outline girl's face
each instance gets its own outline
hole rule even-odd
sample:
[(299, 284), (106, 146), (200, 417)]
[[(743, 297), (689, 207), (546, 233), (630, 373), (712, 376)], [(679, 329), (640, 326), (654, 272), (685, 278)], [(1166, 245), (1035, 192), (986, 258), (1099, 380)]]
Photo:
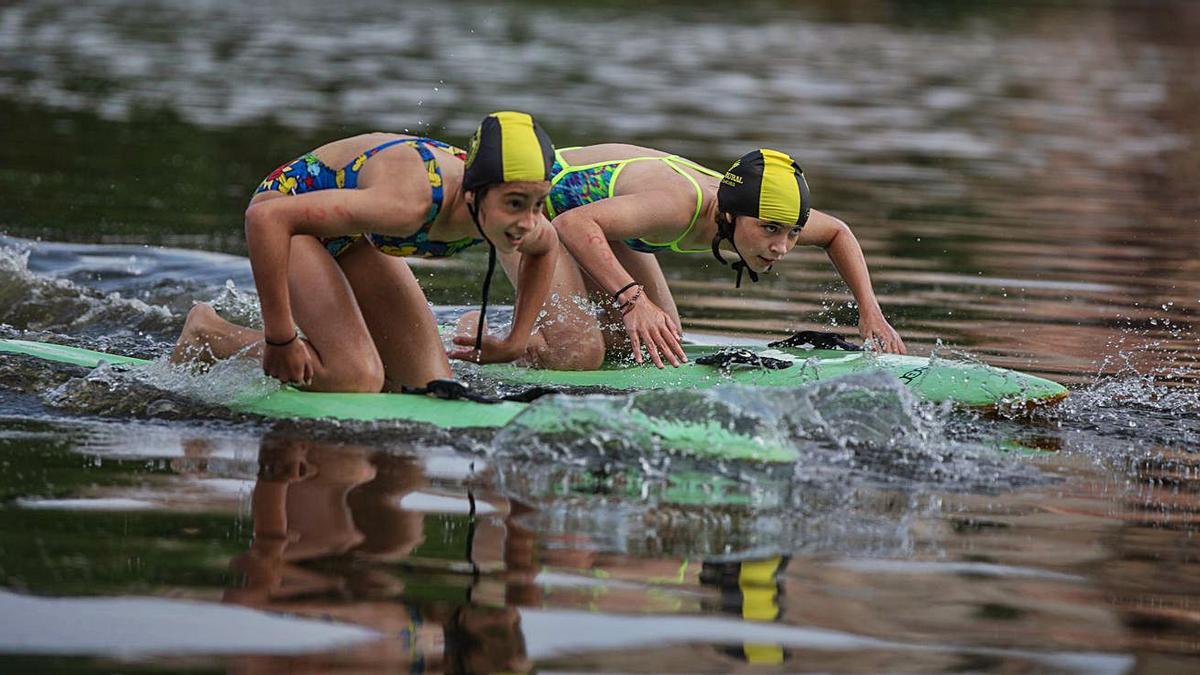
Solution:
[(734, 243), (750, 268), (756, 272), (766, 272), (796, 246), (801, 230), (801, 226), (790, 226), (745, 216), (737, 216), (734, 234)]
[[(525, 238), (533, 232), (543, 217), (543, 209), (550, 187), (549, 181), (531, 181), (527, 182), (510, 182), (493, 185), (485, 191), (479, 210), (480, 227), (500, 252), (510, 252), (518, 250)], [(477, 195), (470, 195), (474, 200)]]

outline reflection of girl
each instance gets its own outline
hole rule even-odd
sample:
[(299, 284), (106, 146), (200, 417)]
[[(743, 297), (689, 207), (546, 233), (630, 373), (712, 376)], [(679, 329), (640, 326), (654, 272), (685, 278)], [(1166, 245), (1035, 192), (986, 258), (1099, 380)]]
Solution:
[(500, 671), (515, 673), (531, 672), (532, 665), (527, 658), (519, 611), (514, 606), (490, 607), (471, 604), (458, 605), (444, 624), (445, 652), (445, 673), (488, 673)]
[[(348, 578), (313, 570), (296, 563), (352, 555), (401, 559), (424, 541), (424, 513), (400, 508), (400, 500), (429, 484), (417, 460), (384, 454), (369, 455), (357, 448), (272, 436), (262, 439), (259, 474), (252, 497), (254, 536), (250, 550), (232, 563), (244, 576), (242, 587), (227, 589), (224, 601), (275, 611), (346, 621), (370, 627), (388, 637), (380, 642), (353, 650), (344, 657), (377, 667), (382, 663), (411, 672), (522, 672), (528, 669), (517, 609), (477, 607), (468, 602), (457, 607), (434, 605), (419, 609), (393, 599), (403, 586), (399, 579), (375, 569)], [(274, 670), (263, 656), (245, 661), (243, 671)], [(473, 549), (475, 527), (469, 528), (467, 550)]]
[[(547, 210), (562, 242), (575, 260), (559, 263), (554, 291), (565, 297), (604, 297), (608, 317), (599, 322), (570, 303), (559, 303), (556, 312), (563, 318), (541, 329), (554, 347), (569, 345), (575, 368), (598, 368), (606, 351), (624, 342), (632, 343), (634, 357), (640, 364), (642, 347), (658, 367), (665, 361), (675, 365), (685, 358), (679, 343), (682, 322), (654, 252), (712, 254), (724, 262), (724, 253), (733, 254), (739, 282), (744, 272), (753, 280), (786, 256), (798, 244), (823, 247), (859, 303), (861, 336), (875, 340), (884, 351), (904, 353), (904, 343), (884, 317), (873, 292), (865, 260), (857, 240), (845, 222), (810, 208), (808, 188), (799, 166), (785, 153), (763, 148), (746, 154), (723, 175), (675, 155), (631, 145), (607, 144), (557, 150)], [(612, 335), (601, 331), (605, 323), (623, 327)]]
[(552, 152), (550, 141), (528, 114), (501, 111), (485, 118), (466, 152), (432, 139), (377, 133), (334, 141), (277, 170), (264, 180), (246, 212), (247, 246), (262, 309), (263, 331), (248, 329), (223, 321), (208, 305), (199, 305), (190, 313), (172, 358), (177, 361), (205, 357), (221, 359), (240, 354), (260, 357), (265, 374), (318, 391), (381, 391), (450, 377), (449, 364), (420, 285), (401, 256), (445, 257), (486, 240), (499, 253), (520, 253), (524, 263), (515, 272), (519, 288), (513, 325), (508, 337), (484, 340), (481, 354), (474, 349), (458, 350), (454, 355), (484, 361), (507, 361), (523, 355), (549, 287), (557, 255), (556, 235), (542, 213)]
[(254, 536), (250, 550), (234, 562), (246, 576), (246, 588), (229, 592), (241, 602), (284, 598), (337, 588), (338, 584), (332, 580), (289, 563), (343, 554), (362, 543), (365, 536), (356, 528), (346, 498), (356, 487), (373, 480), (375, 472), (364, 451), (354, 447), (313, 444), (284, 437), (268, 436), (263, 439), (259, 459), (259, 473), (252, 496)]
[(356, 554), (369, 556), (374, 559), (401, 560), (423, 543), (425, 538), (424, 527), (425, 513), (402, 508), (400, 502), (404, 496), (422, 488), (428, 483), (417, 460), (407, 457), (378, 453), (372, 459), (377, 471), (376, 479), (355, 489), (347, 497), (355, 525), (364, 535), (364, 540), (355, 550)]

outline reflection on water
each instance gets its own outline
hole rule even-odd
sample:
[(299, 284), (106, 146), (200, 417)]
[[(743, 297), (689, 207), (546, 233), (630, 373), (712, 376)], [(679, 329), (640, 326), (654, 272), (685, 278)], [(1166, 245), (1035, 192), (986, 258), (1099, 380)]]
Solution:
[[(651, 672), (961, 670), (1122, 672), (1196, 669), (1200, 656), (1200, 580), (1197, 573), (1200, 264), (1198, 6), (1188, 2), (971, 5), (877, 0), (804, 3), (672, 3), (355, 3), (348, 8), (303, 1), (242, 8), (224, 3), (34, 2), (0, 6), (0, 235), (0, 334), (161, 356), (194, 300), (215, 301), (224, 314), (252, 323), (258, 308), (242, 247), (240, 215), (250, 188), (273, 166), (328, 139), (368, 129), (418, 130), (461, 142), (483, 112), (508, 107), (534, 111), (562, 144), (622, 140), (672, 150), (717, 168), (757, 145), (777, 145), (801, 157), (819, 207), (847, 220), (863, 243), (883, 306), (914, 351), (962, 356), (1049, 375), (1074, 387), (1064, 405), (1008, 420), (945, 410), (907, 412), (922, 437), (906, 440), (887, 428), (857, 456), (834, 433), (793, 438), (804, 461), (786, 468), (574, 453), (520, 437), (462, 439), (396, 429), (316, 426), (273, 429), (211, 410), (176, 388), (0, 358), (0, 606), (48, 617), (43, 657), (0, 626), (1, 670), (134, 670), (186, 632), (200, 657), (154, 664), (261, 672), (293, 668), (474, 672), (501, 669)], [(759, 285), (737, 291), (701, 257), (663, 256), (688, 332), (773, 336), (807, 327), (854, 331), (851, 299), (819, 251), (800, 251)], [(163, 618), (118, 641), (134, 661), (54, 631), (81, 605), (29, 603), (27, 596), (155, 596), (131, 613)], [(445, 320), (476, 295), (481, 259), (413, 263)], [(238, 608), (247, 633), (231, 643), (217, 613), (184, 632), (182, 617)], [(856, 430), (888, 412), (849, 409), (822, 416)], [(187, 385), (214, 394), (222, 382), (200, 378)], [(319, 620), (269, 628), (273, 616)]]
[[(118, 438), (120, 424), (51, 428), (27, 425), (4, 439), (8, 456), (66, 457), (48, 451), (48, 439), (74, 434), (73, 456), (112, 466), (110, 478), (74, 494), (91, 501), (126, 492), (122, 476), (139, 478), (138, 496), (153, 512), (112, 503), (86, 512), (67, 504), (33, 509), (18, 503), (5, 508), (5, 529), (46, 541), (40, 567), (20, 566), (8, 550), (0, 561), (18, 588), (63, 592), (56, 576), (69, 569), (83, 540), (67, 531), (84, 520), (100, 530), (125, 522), (126, 533), (108, 538), (118, 548), (91, 548), (89, 569), (113, 571), (107, 589), (84, 586), (84, 593), (146, 594), (146, 567), (116, 570), (166, 544), (187, 564), (233, 572), (218, 576), (172, 574), (154, 593), (235, 605), (274, 615), (367, 627), (376, 637), (308, 629), (275, 634), (263, 627), (245, 648), (259, 656), (218, 657), (222, 622), (194, 625), (186, 643), (234, 668), (272, 671), (285, 665), (449, 672), (575, 668), (582, 662), (631, 672), (723, 672), (749, 664), (834, 670), (987, 668), (1122, 673), (1136, 662), (1147, 668), (1195, 652), (1195, 551), (1177, 538), (1194, 525), (1196, 457), (1170, 452), (1131, 466), (1127, 487), (1080, 455), (1053, 461), (1046, 470), (1074, 474), (1064, 485), (989, 497), (961, 494), (910, 496), (878, 489), (864, 491), (857, 505), (829, 505), (846, 511), (842, 536), (807, 542), (776, 539), (751, 549), (728, 550), (715, 540), (705, 555), (678, 554), (689, 545), (658, 537), (655, 518), (670, 509), (725, 516), (732, 531), (779, 512), (746, 504), (642, 502), (643, 525), (596, 538), (545, 520), (562, 508), (547, 494), (537, 509), (498, 490), (498, 467), (474, 456), (395, 445), (386, 451), (283, 431), (253, 439), (240, 434), (204, 438), (204, 431), (162, 427), (142, 429), (147, 442), (134, 447)], [(162, 654), (171, 630), (159, 626), (123, 643), (130, 654)], [(197, 512), (182, 493), (231, 495), (237, 503)], [(133, 534), (154, 520), (179, 540), (136, 539)], [(59, 653), (87, 653), (87, 638), (62, 634)], [(3, 651), (35, 652), (15, 645), (12, 631), (0, 630)], [(155, 607), (167, 627), (187, 608)], [(855, 532), (854, 514), (889, 526)], [(346, 640), (336, 651), (297, 656), (332, 640)], [(185, 553), (185, 541), (220, 546), (206, 554)], [(605, 514), (574, 510), (576, 521), (604, 523)]]

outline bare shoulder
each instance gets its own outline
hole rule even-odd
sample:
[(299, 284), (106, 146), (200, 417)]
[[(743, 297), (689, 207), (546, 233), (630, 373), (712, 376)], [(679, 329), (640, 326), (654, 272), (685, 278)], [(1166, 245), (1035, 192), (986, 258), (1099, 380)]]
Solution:
[(354, 158), (371, 148), (401, 136), (394, 134), (382, 132), (370, 132), (331, 141), (316, 148), (312, 152), (319, 160), (332, 168), (340, 168), (354, 160)]
[(606, 143), (579, 147), (567, 150), (562, 153), (565, 159), (572, 165), (597, 163), (601, 162), (616, 161), (638, 157), (654, 157), (669, 156), (669, 153), (654, 149), (630, 144), (612, 143)]
[(850, 232), (849, 226), (843, 221), (824, 212), (813, 209), (807, 221), (801, 231), (798, 243), (802, 245), (823, 246), (828, 246), (839, 233), (843, 231)]

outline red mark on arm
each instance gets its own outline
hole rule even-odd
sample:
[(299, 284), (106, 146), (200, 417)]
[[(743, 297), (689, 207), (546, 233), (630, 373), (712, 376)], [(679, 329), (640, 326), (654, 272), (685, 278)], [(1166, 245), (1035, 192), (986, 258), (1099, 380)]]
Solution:
[(310, 207), (306, 209), (306, 214), (310, 220), (310, 221), (319, 223), (326, 221), (327, 211), (322, 207)]

